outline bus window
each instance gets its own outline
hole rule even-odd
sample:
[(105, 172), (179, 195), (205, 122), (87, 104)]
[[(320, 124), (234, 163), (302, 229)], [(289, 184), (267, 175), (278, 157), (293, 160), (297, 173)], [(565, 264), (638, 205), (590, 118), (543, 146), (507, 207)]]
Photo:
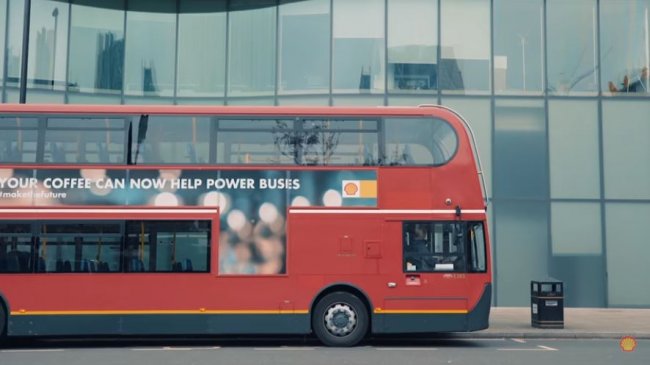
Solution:
[(209, 272), (209, 265), (210, 221), (128, 221), (126, 228), (126, 240), (123, 261), (126, 272)]
[(458, 138), (450, 124), (439, 119), (429, 118), (386, 118), (385, 123), (385, 133), (386, 137), (385, 150), (385, 165), (442, 165), (448, 162), (454, 155), (458, 147)]
[(124, 163), (125, 123), (124, 119), (96, 118), (48, 118), (44, 140), (43, 161), (55, 164), (68, 163), (82, 163), (117, 164)]
[(469, 245), (470, 265), (470, 272), (486, 272), (486, 262), (485, 239), (484, 231), (482, 222), (472, 222), (468, 224), (469, 228), (468, 231), (469, 237), (468, 241)]
[(222, 119), (217, 121), (216, 128), (216, 162), (220, 164), (270, 164), (291, 165), (296, 164), (300, 157), (295, 146), (297, 141), (291, 138), (294, 127), (294, 120), (253, 119)]
[(209, 164), (210, 126), (210, 121), (209, 117), (189, 116), (167, 116), (149, 115), (134, 119), (131, 138), (132, 144), (130, 160), (132, 164), (170, 164), (174, 163), (187, 164)]
[(110, 223), (104, 222), (80, 221), (82, 222), (45, 223), (40, 226), (37, 249), (39, 264), (38, 272), (119, 272), (120, 268), (121, 224), (117, 222)]
[(10, 223), (2, 223), (0, 226), (0, 273), (27, 273), (32, 272), (33, 265), (32, 244), (32, 238), (30, 224)]
[(463, 231), (464, 223), (454, 222), (407, 222), (403, 223), (404, 272), (466, 272), (466, 265), (465, 243)]
[(303, 147), (303, 163), (307, 165), (367, 165), (379, 165), (378, 134), (377, 121), (373, 120), (305, 120), (303, 127), (306, 142)]
[(37, 140), (37, 120), (33, 118), (3, 117), (0, 120), (0, 163), (32, 163), (36, 162)]

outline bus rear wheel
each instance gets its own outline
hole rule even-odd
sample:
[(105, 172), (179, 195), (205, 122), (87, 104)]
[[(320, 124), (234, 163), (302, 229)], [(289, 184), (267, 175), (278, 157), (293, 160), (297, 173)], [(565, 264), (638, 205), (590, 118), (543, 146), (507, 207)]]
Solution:
[(346, 347), (353, 346), (359, 343), (365, 337), (369, 327), (369, 317), (367, 309), (361, 300), (355, 295), (345, 292), (336, 292), (327, 295), (320, 300), (315, 307), (312, 316), (312, 327), (315, 334), (320, 341), (327, 346)]

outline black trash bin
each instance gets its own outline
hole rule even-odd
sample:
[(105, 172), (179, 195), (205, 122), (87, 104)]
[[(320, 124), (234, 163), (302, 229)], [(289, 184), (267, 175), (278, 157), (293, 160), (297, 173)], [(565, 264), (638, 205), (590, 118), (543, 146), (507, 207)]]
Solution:
[(564, 290), (562, 281), (552, 280), (546, 281), (531, 281), (531, 323), (533, 327), (542, 328), (564, 328)]

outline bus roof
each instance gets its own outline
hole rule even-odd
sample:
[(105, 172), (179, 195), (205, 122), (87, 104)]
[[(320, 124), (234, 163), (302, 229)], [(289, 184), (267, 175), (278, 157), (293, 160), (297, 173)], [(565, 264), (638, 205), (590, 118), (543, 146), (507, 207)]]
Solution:
[(249, 115), (268, 116), (294, 114), (309, 116), (432, 116), (437, 116), (446, 119), (456, 119), (458, 115), (445, 107), (432, 105), (417, 107), (397, 107), (389, 106), (367, 107), (341, 107), (303, 106), (226, 106), (152, 105), (82, 105), (60, 104), (0, 104), (0, 113), (40, 113), (63, 114), (188, 114), (211, 115), (217, 114), (230, 115)]

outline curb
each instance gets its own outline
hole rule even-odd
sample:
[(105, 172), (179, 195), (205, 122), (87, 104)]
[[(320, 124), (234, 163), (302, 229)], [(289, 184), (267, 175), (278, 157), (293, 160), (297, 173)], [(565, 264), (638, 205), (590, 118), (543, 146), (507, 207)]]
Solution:
[(454, 333), (449, 336), (455, 338), (471, 339), (506, 338), (539, 339), (616, 339), (618, 340), (626, 336), (631, 336), (637, 339), (650, 339), (650, 333), (644, 332), (640, 333), (630, 332), (563, 332), (559, 331), (539, 332), (507, 332), (482, 332)]

